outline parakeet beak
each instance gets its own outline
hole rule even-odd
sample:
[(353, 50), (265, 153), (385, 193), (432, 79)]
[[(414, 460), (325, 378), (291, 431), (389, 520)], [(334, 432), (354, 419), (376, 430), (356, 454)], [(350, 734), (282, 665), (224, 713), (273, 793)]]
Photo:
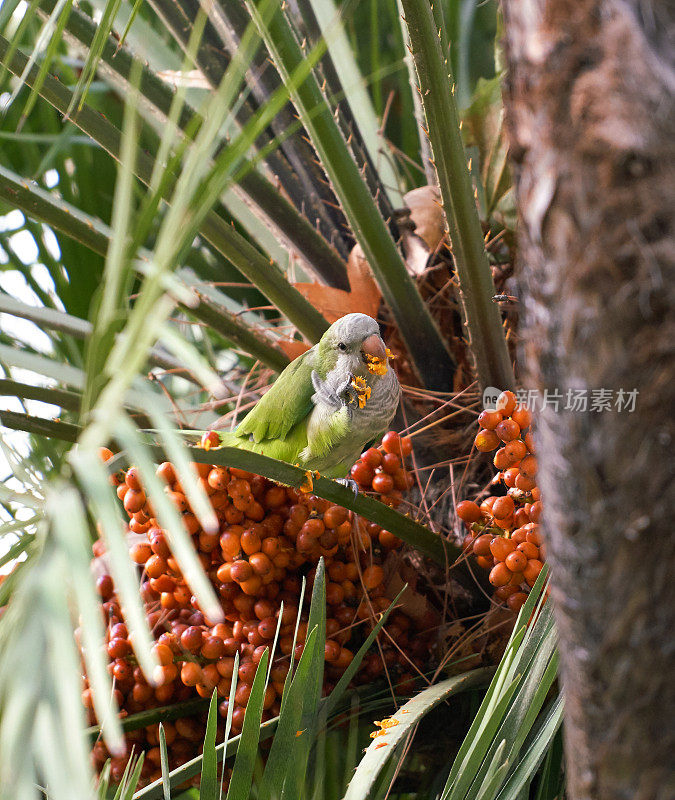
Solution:
[(368, 356), (376, 358), (386, 362), (387, 355), (385, 347), (381, 337), (377, 334), (373, 334), (364, 340), (361, 349), (361, 353), (363, 357), (364, 361), (368, 361)]

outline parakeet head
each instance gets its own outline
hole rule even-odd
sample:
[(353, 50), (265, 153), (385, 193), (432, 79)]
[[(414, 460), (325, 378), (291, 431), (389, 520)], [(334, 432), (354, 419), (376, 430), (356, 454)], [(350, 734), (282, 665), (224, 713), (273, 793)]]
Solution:
[[(358, 313), (350, 313), (335, 321), (322, 337), (319, 346), (319, 359), (326, 372), (337, 368), (341, 372), (370, 377), (375, 374), (386, 372), (387, 352), (383, 341), (380, 336), (378, 323), (370, 316)], [(373, 364), (383, 365), (384, 369), (378, 372), (373, 369)]]

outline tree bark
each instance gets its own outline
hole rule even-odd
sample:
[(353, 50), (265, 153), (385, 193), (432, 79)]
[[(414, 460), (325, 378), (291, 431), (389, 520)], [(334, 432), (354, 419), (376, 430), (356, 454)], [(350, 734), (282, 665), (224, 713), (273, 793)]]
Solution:
[[(505, 0), (506, 107), (520, 218), (520, 286), (524, 317), (521, 352), (529, 387), (539, 390), (539, 410), (544, 391), (563, 393), (557, 413), (551, 403), (537, 415), (539, 478), (544, 500), (544, 527), (559, 636), (565, 707), (566, 766), (569, 798), (611, 800), (675, 797), (675, 597), (673, 516), (673, 462), (675, 391), (673, 360), (675, 321), (673, 317), (675, 184), (675, 77), (672, 3), (611, 0)], [(620, 390), (638, 392), (635, 410), (591, 410), (592, 390), (610, 389), (614, 404)], [(565, 409), (568, 389), (588, 390), (587, 411)]]

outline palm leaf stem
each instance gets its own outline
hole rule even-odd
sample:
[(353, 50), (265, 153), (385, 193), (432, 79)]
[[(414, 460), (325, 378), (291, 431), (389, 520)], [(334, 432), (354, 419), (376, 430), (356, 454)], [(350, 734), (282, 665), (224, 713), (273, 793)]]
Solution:
[[(331, 53), (331, 40), (332, 30), (327, 30), (325, 37), (327, 44), (327, 50), (320, 62), (319, 67), (325, 82), (325, 89), (336, 108), (336, 117), (345, 138), (349, 143), (354, 159), (361, 170), (383, 218), (388, 224), (392, 235), (396, 240), (399, 236), (390, 194), (399, 201), (398, 205), (404, 205), (400, 192), (398, 177), (388, 161), (386, 173), (389, 177), (390, 188), (386, 187), (375, 165), (373, 155), (363, 136), (349, 98), (361, 87), (344, 86)], [(315, 12), (313, 0), (299, 0), (298, 7), (300, 14), (294, 14), (295, 26), (306, 32), (307, 38), (311, 46), (317, 46), (324, 36)], [(339, 25), (349, 12), (353, 4), (347, 1), (340, 10), (340, 18), (334, 19)], [(369, 108), (361, 112), (365, 115), (371, 112), (374, 118), (374, 111)], [(373, 135), (380, 137), (380, 146), (384, 141), (379, 131)], [(370, 98), (364, 88), (367, 103)]]
[(12, 396), (27, 400), (34, 400), (58, 406), (68, 411), (78, 411), (81, 403), (81, 397), (79, 393), (52, 387), (36, 386), (0, 377), (0, 396)]
[(0, 410), (0, 425), (15, 430), (31, 433), (53, 439), (74, 443), (78, 440), (81, 430), (80, 426), (69, 423), (46, 419), (23, 413), (4, 410)]
[(515, 380), (498, 307), (492, 301), (495, 289), (474, 194), (473, 186), (461, 137), (459, 115), (454, 96), (447, 54), (442, 51), (442, 40), (428, 0), (401, 0), (410, 37), (411, 50), (418, 76), (422, 102), (425, 112), (429, 136), (460, 284), (463, 309), (481, 387), (493, 386), (503, 389), (514, 388)]

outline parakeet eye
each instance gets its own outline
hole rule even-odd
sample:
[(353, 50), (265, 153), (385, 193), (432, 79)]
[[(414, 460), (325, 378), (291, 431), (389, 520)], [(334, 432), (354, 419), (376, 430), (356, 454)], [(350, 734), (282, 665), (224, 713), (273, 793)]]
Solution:
[(345, 343), (341, 342), (339, 343), (338, 344), (338, 348), (343, 351), (347, 351), (347, 347)]

